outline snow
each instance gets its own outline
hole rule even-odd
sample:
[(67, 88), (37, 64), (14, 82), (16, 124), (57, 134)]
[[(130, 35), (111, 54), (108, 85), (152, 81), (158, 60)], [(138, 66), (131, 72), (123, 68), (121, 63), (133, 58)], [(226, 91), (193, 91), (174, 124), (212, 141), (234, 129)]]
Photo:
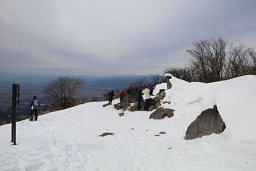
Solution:
[[(116, 111), (113, 106), (101, 107), (107, 102), (94, 102), (81, 105), (68, 109), (47, 114), (39, 117), (38, 122), (31, 122), (27, 120), (17, 123), (17, 146), (11, 145), (10, 138), (11, 124), (0, 126), (0, 171), (7, 171), (24, 170), (28, 171), (43, 170), (108, 170), (112, 171), (129, 170), (168, 170), (181, 171), (194, 170), (225, 171), (229, 170), (236, 171), (256, 171), (256, 165), (256, 120), (256, 113), (253, 109), (256, 103), (256, 76), (244, 76), (235, 79), (208, 84), (200, 83), (190, 83), (174, 78), (170, 79), (173, 88), (166, 90), (167, 95), (163, 101), (168, 101), (172, 103), (161, 105), (175, 109), (174, 117), (161, 120), (152, 120), (148, 119), (151, 112), (126, 112), (122, 118), (117, 115), (122, 111)], [(216, 103), (220, 113), (227, 127), (222, 134), (215, 134), (192, 140), (184, 140), (185, 131), (188, 126), (203, 110), (213, 106)], [(166, 83), (155, 86), (154, 95), (161, 89), (166, 89)], [(103, 132), (113, 132), (114, 136), (99, 137)], [(156, 137), (155, 135), (162, 131), (167, 133)], [(119, 102), (115, 99), (114, 103)]]
[(153, 95), (157, 95), (161, 89), (167, 90), (167, 84), (166, 83), (162, 83), (157, 85), (156, 85), (153, 91)]
[(166, 72), (165, 77), (173, 77), (173, 75), (169, 73), (167, 73)]

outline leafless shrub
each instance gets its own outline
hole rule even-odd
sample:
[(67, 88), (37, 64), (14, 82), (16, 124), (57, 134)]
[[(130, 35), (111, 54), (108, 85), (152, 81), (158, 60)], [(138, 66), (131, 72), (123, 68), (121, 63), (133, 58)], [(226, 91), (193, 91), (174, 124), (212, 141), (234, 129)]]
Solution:
[(166, 70), (165, 73), (170, 73), (176, 77), (184, 80), (191, 81), (211, 82), (234, 78), (240, 76), (250, 74), (256, 74), (256, 50), (252, 48), (249, 48), (244, 45), (240, 45), (236, 47), (231, 47), (227, 51), (227, 43), (221, 38), (218, 39), (204, 40), (194, 43), (194, 47), (186, 51), (193, 57), (190, 63), (190, 67), (180, 68), (171, 68)]
[(52, 108), (59, 109), (64, 109), (73, 106), (77, 104), (77, 100), (75, 97), (81, 88), (84, 87), (85, 83), (82, 80), (74, 78), (68, 77), (59, 77), (55, 80), (51, 81), (48, 85), (43, 91), (44, 94), (48, 97), (52, 104), (51, 103)]
[(97, 97), (93, 97), (92, 99), (91, 97), (91, 102), (95, 102), (99, 101)]
[(226, 48), (226, 42), (221, 38), (218, 39), (206, 40), (199, 41), (195, 43), (194, 44), (194, 48), (187, 50), (188, 53), (192, 56), (193, 60), (191, 61), (191, 65), (195, 73), (199, 75), (199, 80), (205, 82), (210, 82), (222, 80), (224, 75), (225, 68)]
[(195, 78), (195, 74), (193, 74), (193, 72), (192, 68), (188, 67), (184, 67), (186, 68), (170, 68), (164, 71), (164, 73), (169, 73), (171, 74), (175, 77), (189, 82), (193, 81), (197, 81), (196, 76)]
[(244, 75), (252, 74), (256, 74), (256, 53), (254, 49), (253, 48), (249, 48), (244, 45), (240, 45), (236, 47), (231, 47), (231, 49), (229, 51), (229, 59), (227, 64), (226, 73), (226, 79), (238, 77)]
[(252, 48), (250, 48), (249, 53), (249, 55), (251, 63), (251, 67), (250, 74), (256, 75), (256, 50)]
[(249, 65), (249, 48), (245, 48), (245, 46), (243, 45), (241, 45), (237, 47), (232, 47), (229, 51), (229, 56), (230, 54), (229, 60), (227, 65), (227, 69), (226, 76), (228, 78), (232, 78), (237, 77), (243, 75), (249, 74), (250, 70)]

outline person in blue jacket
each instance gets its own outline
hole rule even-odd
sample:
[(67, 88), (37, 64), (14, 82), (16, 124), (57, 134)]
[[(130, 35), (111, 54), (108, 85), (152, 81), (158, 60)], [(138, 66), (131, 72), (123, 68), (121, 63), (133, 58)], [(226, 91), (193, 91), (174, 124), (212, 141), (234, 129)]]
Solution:
[(30, 104), (30, 110), (31, 108), (30, 113), (31, 116), (30, 121), (33, 121), (33, 114), (35, 114), (34, 120), (37, 121), (38, 115), (38, 110), (40, 106), (40, 103), (36, 96), (33, 96), (33, 98)]

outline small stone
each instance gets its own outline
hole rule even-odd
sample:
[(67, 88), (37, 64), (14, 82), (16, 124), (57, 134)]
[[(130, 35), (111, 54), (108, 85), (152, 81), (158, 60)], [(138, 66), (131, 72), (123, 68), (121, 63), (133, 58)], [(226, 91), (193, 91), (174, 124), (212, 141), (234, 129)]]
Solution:
[(114, 135), (114, 133), (108, 132), (104, 133), (103, 133), (100, 135), (98, 136), (104, 137), (105, 136)]
[(110, 105), (110, 103), (106, 103), (108, 104), (104, 104), (101, 106), (105, 107)]
[(125, 116), (124, 115), (123, 111), (122, 113), (119, 113), (119, 117)]

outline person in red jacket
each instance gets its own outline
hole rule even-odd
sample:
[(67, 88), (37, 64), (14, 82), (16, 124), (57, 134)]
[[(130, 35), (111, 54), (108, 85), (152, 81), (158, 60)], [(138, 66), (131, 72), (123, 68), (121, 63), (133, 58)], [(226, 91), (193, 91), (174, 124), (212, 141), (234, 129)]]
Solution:
[(121, 90), (119, 94), (120, 99), (120, 103), (122, 101), (124, 96), (125, 96), (125, 93)]

